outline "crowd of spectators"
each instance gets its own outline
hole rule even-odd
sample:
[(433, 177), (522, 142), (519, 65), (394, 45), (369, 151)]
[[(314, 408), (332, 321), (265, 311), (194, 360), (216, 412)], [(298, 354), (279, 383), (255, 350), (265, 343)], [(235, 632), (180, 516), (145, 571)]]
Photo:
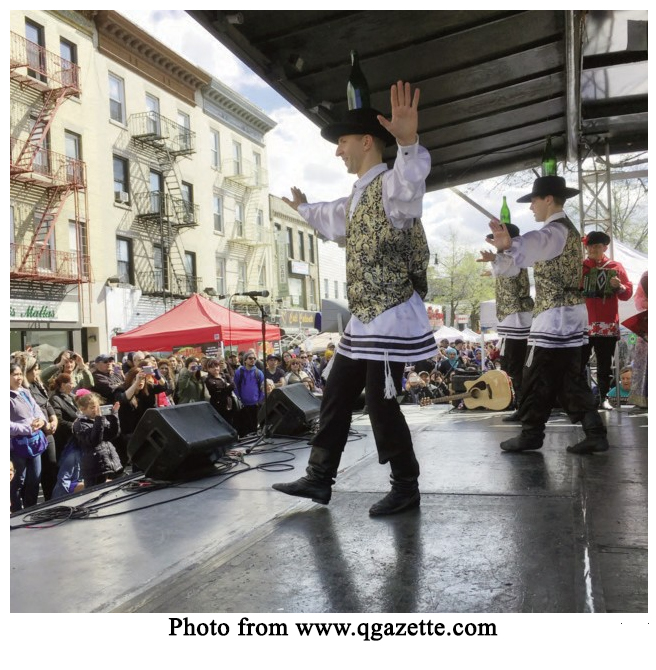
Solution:
[[(41, 495), (46, 500), (72, 493), (84, 486), (111, 480), (130, 470), (127, 443), (143, 415), (149, 408), (203, 401), (207, 401), (242, 437), (258, 430), (258, 409), (264, 401), (264, 395), (289, 385), (301, 383), (316, 396), (320, 396), (335, 348), (331, 343), (321, 355), (298, 348), (270, 354), (263, 359), (252, 349), (212, 357), (171, 355), (158, 358), (147, 352), (137, 351), (128, 353), (119, 360), (112, 354), (102, 354), (87, 364), (79, 353), (69, 350), (61, 352), (53, 362), (42, 368), (31, 350), (12, 352), (10, 369), (10, 458), (13, 475), (10, 486), (11, 512), (35, 505)], [(452, 395), (453, 374), (483, 372), (500, 368), (500, 353), (496, 342), (481, 343), (457, 339), (440, 341), (438, 355), (407, 368), (399, 401), (415, 404)], [(620, 371), (619, 393), (622, 403), (630, 403), (637, 394), (640, 408), (646, 407), (646, 362), (637, 380), (630, 363)], [(619, 389), (616, 384), (607, 395), (615, 399)], [(642, 385), (636, 394), (636, 381)], [(646, 308), (646, 297), (639, 307)]]

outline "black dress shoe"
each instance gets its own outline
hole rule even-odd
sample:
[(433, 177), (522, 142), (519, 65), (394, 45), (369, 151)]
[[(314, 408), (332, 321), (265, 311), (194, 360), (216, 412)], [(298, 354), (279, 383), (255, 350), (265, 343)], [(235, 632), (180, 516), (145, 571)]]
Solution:
[(528, 438), (521, 435), (504, 441), (500, 444), (500, 448), (505, 451), (512, 452), (517, 452), (540, 449), (543, 445), (542, 440), (534, 438)]
[(331, 498), (331, 484), (318, 480), (310, 479), (307, 477), (303, 477), (295, 481), (287, 483), (277, 483), (272, 485), (273, 489), (280, 491), (288, 495), (312, 499), (315, 503), (328, 504)]
[(369, 511), (369, 516), (379, 516), (396, 514), (407, 510), (416, 508), (420, 506), (420, 494), (418, 489), (411, 492), (405, 491), (399, 491), (392, 489), (386, 496), (372, 506)]
[(502, 418), (503, 423), (504, 422), (520, 422), (521, 420), (519, 410), (516, 410), (511, 414)]

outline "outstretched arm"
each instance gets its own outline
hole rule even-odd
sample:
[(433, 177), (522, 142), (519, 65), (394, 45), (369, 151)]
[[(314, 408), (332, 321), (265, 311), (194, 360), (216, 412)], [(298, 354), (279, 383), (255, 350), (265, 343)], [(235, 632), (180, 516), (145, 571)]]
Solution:
[(410, 83), (399, 81), (391, 86), (391, 104), (392, 118), (390, 122), (381, 115), (377, 117), (382, 126), (395, 137), (399, 145), (406, 146), (413, 144), (417, 141), (418, 115), (418, 104), (421, 91), (417, 88), (412, 96)]

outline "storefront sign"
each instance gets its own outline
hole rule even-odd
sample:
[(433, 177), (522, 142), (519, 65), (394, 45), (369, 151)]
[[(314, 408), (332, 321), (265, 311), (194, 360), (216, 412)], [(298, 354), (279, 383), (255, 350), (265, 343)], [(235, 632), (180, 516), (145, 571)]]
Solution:
[(309, 264), (303, 261), (299, 261), (291, 260), (290, 263), (290, 272), (293, 274), (309, 275), (310, 271)]
[(10, 299), (10, 319), (20, 321), (43, 321), (66, 322), (77, 322), (79, 319), (79, 309), (77, 303), (64, 301), (59, 302), (55, 301), (45, 301), (18, 299)]
[(283, 310), (281, 315), (280, 324), (285, 330), (306, 329), (314, 327), (316, 313), (314, 312), (303, 310)]

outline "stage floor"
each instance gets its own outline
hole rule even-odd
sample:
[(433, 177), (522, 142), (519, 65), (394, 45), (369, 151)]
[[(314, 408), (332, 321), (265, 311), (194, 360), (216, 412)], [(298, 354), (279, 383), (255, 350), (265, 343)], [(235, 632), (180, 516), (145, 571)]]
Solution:
[(65, 500), (66, 504), (80, 507), (103, 492), (89, 518), (67, 520), (48, 528), (22, 528), (25, 512), (11, 516), (11, 612), (281, 612), (407, 613), (412, 612), (647, 612), (647, 414), (630, 415), (627, 408), (601, 413), (607, 423), (611, 449), (602, 455), (570, 456), (564, 449), (584, 436), (580, 426), (571, 426), (563, 414), (553, 413), (541, 451), (516, 454), (501, 453), (498, 442), (519, 432), (518, 425), (501, 422), (508, 412), (456, 411), (443, 404), (427, 407), (403, 406), (421, 467), (422, 508), (387, 518), (369, 518), (367, 509), (389, 489), (389, 468), (378, 464), (368, 416), (356, 413), (331, 503), (327, 507), (278, 493), (270, 485), (302, 476), (309, 452), (306, 438), (293, 442), (279, 437), (260, 445), (229, 473), (158, 490), (146, 488), (138, 476), (122, 487), (113, 483)]

